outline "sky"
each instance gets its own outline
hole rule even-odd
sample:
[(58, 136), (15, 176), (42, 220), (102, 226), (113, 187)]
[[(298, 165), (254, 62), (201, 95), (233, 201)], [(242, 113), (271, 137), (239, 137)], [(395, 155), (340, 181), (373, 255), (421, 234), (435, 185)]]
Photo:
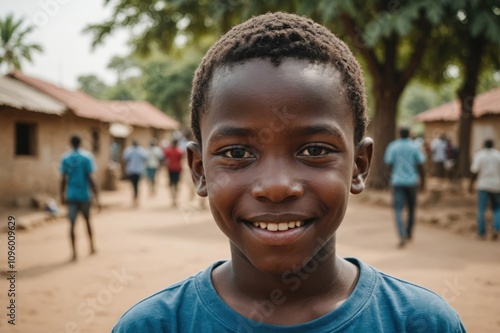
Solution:
[[(26, 23), (37, 27), (26, 40), (40, 44), (44, 49), (43, 53), (33, 52), (33, 63), (26, 61), (22, 62), (22, 69), (25, 74), (71, 89), (78, 89), (77, 77), (81, 75), (95, 74), (109, 85), (116, 81), (116, 75), (106, 68), (109, 61), (115, 55), (123, 56), (128, 54), (130, 49), (127, 44), (128, 36), (126, 31), (119, 31), (106, 38), (104, 43), (93, 50), (91, 46), (92, 35), (81, 32), (89, 24), (100, 23), (111, 17), (111, 6), (104, 6), (104, 0), (0, 0), (0, 17), (4, 18), (7, 14), (12, 13), (16, 19), (23, 17)], [(6, 68), (2, 68), (3, 74)]]

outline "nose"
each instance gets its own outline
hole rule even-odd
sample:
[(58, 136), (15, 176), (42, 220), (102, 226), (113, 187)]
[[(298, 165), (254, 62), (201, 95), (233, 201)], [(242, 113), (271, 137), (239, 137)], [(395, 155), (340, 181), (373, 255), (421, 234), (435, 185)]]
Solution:
[(303, 186), (291, 170), (287, 170), (277, 165), (270, 165), (264, 170), (260, 170), (259, 175), (252, 189), (252, 196), (258, 200), (265, 200), (277, 203), (298, 198), (302, 196), (304, 192)]

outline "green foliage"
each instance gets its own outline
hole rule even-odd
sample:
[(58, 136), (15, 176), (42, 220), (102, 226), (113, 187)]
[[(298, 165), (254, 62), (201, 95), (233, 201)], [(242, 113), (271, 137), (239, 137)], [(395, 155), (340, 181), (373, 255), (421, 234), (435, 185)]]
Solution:
[(41, 52), (43, 51), (42, 47), (38, 44), (32, 43), (27, 43), (26, 39), (35, 27), (31, 26), (24, 28), (22, 26), (24, 22), (23, 19), (15, 20), (12, 14), (8, 14), (4, 19), (0, 19), (0, 65), (5, 64), (8, 71), (17, 70), (21, 69), (21, 63), (23, 60), (32, 61), (32, 52), (36, 51)]
[[(498, 0), (369, 0), (311, 0), (307, 1), (257, 0), (120, 0), (115, 1), (105, 0), (108, 5), (113, 4), (113, 15), (107, 22), (90, 26), (85, 30), (93, 35), (94, 45), (98, 45), (116, 29), (128, 29), (132, 36), (131, 42), (137, 54), (146, 55), (158, 51), (183, 53), (181, 40), (188, 46), (195, 48), (202, 42), (212, 41), (231, 27), (255, 15), (278, 10), (305, 15), (326, 26), (349, 44), (368, 74), (368, 85), (371, 89), (369, 104), (374, 106), (371, 111), (375, 126), (389, 128), (375, 133), (379, 152), (383, 152), (386, 144), (394, 138), (393, 128), (399, 98), (410, 80), (416, 76), (426, 85), (449, 83), (443, 73), (448, 66), (454, 64), (460, 67), (462, 74), (472, 73), (462, 60), (475, 52), (469, 41), (475, 38), (485, 40), (484, 55), (487, 60), (481, 70), (491, 70), (493, 64), (500, 64), (498, 55), (500, 32)], [(191, 75), (197, 63), (185, 60), (178, 62), (170, 58), (164, 63), (150, 64), (143, 68), (148, 99), (161, 108), (175, 114), (178, 119), (186, 108)], [(427, 95), (416, 93), (414, 100), (405, 104), (411, 115), (427, 106)], [(383, 180), (383, 163), (380, 153), (375, 158), (371, 179)]]
[(92, 96), (98, 99), (104, 99), (106, 95), (106, 91), (108, 88), (104, 82), (100, 80), (97, 76), (92, 74), (93, 75), (85, 75), (79, 76), (77, 80), (79, 85), (79, 89)]
[(173, 116), (182, 123), (187, 123), (187, 119), (190, 91), (191, 93), (191, 84), (193, 76), (200, 59), (200, 57), (188, 57), (182, 60), (178, 60), (171, 58), (153, 61), (142, 66), (143, 76), (143, 87), (146, 92), (146, 99), (163, 111)]
[[(180, 59), (155, 53), (149, 59), (142, 59), (131, 57), (113, 57), (108, 64), (108, 68), (114, 68), (119, 78), (115, 85), (108, 86), (95, 75), (86, 75), (78, 78), (80, 89), (98, 99), (109, 100), (147, 100), (159, 109), (183, 123), (187, 122), (187, 114), (192, 77), (201, 57), (200, 52), (185, 50), (184, 58)], [(135, 69), (134, 74), (131, 69)]]
[(135, 63), (133, 59), (130, 57), (126, 57), (114, 56), (110, 61), (108, 64), (107, 68), (115, 71), (117, 75), (118, 81), (123, 81), (124, 78), (127, 73), (131, 69), (135, 67)]

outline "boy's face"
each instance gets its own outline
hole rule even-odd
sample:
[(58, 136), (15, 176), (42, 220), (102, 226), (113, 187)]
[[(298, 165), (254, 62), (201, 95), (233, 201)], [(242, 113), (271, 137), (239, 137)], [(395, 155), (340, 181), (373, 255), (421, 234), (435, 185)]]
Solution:
[(188, 155), (198, 195), (208, 195), (211, 209), (218, 226), (230, 239), (233, 260), (244, 260), (264, 272), (279, 274), (304, 265), (323, 246), (334, 250), (334, 235), (343, 218), (350, 192), (357, 193), (362, 192), (370, 161), (372, 144), (370, 140), (363, 141), (359, 148), (354, 147), (354, 121), (338, 71), (327, 65), (314, 65), (305, 60), (286, 59), (277, 67), (266, 60), (256, 59), (229, 67), (216, 69), (212, 80), (207, 111), (201, 118), (202, 147), (191, 144)]

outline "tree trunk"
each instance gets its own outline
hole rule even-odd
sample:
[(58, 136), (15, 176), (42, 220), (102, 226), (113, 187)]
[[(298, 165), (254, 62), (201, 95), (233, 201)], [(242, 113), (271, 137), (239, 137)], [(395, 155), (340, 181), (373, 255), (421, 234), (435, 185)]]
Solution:
[(468, 177), (469, 173), (470, 157), (470, 140), (472, 129), (472, 120), (473, 122), (472, 108), (475, 96), (471, 95), (464, 91), (465, 95), (460, 94), (461, 111), (458, 130), (459, 145), (458, 168), (458, 177)]
[(395, 139), (396, 122), (397, 104), (399, 96), (394, 89), (378, 87), (374, 87), (375, 107), (375, 112), (371, 122), (371, 135), (373, 135), (374, 145), (374, 154), (369, 178), (368, 179), (368, 186), (375, 189), (381, 189), (386, 188), (389, 182), (389, 176), (384, 161), (384, 153), (388, 144)]
[(465, 74), (464, 78), (464, 82), (458, 93), (461, 104), (461, 110), (458, 133), (459, 146), (458, 169), (458, 177), (469, 177), (470, 155), (470, 141), (472, 129), (473, 117), (473, 106), (476, 93), (481, 65), (481, 60), (484, 48), (484, 39), (480, 38), (471, 38), (468, 47), (468, 53), (464, 59)]

